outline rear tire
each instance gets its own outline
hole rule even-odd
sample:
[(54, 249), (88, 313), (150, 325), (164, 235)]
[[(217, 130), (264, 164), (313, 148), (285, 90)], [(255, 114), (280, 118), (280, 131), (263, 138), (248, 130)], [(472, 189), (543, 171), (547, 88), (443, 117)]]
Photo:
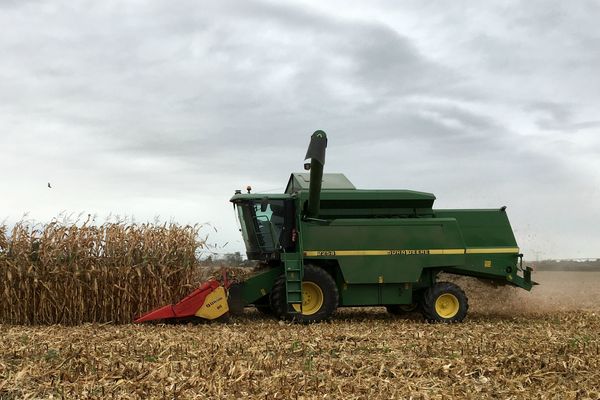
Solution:
[(330, 318), (337, 308), (339, 299), (338, 289), (331, 275), (321, 268), (309, 265), (304, 267), (304, 275), (302, 284), (303, 288), (303, 302), (302, 312), (290, 313), (286, 299), (285, 280), (285, 275), (279, 277), (273, 287), (271, 294), (271, 307), (274, 311), (275, 315), (281, 319), (292, 320), (305, 323), (319, 322)]
[(281, 274), (276, 280), (272, 288), (270, 295), (270, 305), (274, 316), (278, 319), (285, 319), (285, 314), (287, 313), (287, 309), (285, 287), (285, 275)]
[(456, 284), (448, 282), (439, 282), (424, 291), (422, 312), (424, 317), (428, 322), (433, 323), (441, 322), (444, 323), (453, 323), (463, 321), (468, 311), (468, 300), (466, 295), (462, 289)]

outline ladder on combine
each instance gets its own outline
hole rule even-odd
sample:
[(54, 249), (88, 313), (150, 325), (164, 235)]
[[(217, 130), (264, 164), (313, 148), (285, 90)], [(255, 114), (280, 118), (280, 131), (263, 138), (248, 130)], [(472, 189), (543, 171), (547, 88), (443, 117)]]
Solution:
[(286, 299), (288, 307), (288, 311), (291, 315), (298, 314), (298, 310), (302, 310), (302, 289), (303, 267), (303, 259), (300, 253), (282, 253), (285, 271), (286, 293)]

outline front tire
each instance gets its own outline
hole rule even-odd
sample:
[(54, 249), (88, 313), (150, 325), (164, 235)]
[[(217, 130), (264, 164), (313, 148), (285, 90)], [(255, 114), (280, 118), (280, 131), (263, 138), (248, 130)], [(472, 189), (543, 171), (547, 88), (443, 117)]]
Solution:
[(461, 322), (466, 316), (468, 309), (468, 300), (463, 290), (456, 284), (448, 282), (439, 282), (434, 285), (425, 291), (423, 298), (423, 315), (428, 322), (434, 323), (438, 322), (449, 323)]
[(309, 265), (304, 267), (304, 273), (302, 285), (303, 299), (302, 307), (294, 307), (295, 312), (289, 312), (286, 299), (285, 278), (283, 275), (278, 278), (272, 290), (271, 301), (271, 306), (277, 316), (280, 318), (288, 320), (294, 320), (305, 323), (319, 322), (330, 318), (337, 308), (339, 299), (338, 289), (331, 275), (321, 268)]

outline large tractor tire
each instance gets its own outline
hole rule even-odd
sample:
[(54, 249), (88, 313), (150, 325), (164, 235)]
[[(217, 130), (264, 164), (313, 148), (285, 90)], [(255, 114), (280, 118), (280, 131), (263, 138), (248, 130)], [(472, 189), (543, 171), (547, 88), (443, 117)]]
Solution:
[(337, 308), (339, 299), (338, 289), (331, 275), (321, 268), (309, 265), (304, 267), (304, 275), (302, 284), (303, 300), (302, 308), (294, 306), (296, 312), (290, 313), (288, 310), (288, 305), (286, 301), (285, 278), (283, 275), (279, 277), (273, 287), (271, 294), (271, 307), (278, 318), (306, 323), (319, 322), (330, 318)]
[(450, 323), (461, 322), (466, 316), (468, 309), (468, 300), (463, 290), (456, 284), (448, 282), (439, 282), (434, 285), (425, 291), (423, 296), (422, 311), (423, 315), (428, 322), (435, 323), (439, 322), (446, 323)]
[(281, 274), (276, 280), (273, 286), (269, 295), (270, 297), (270, 305), (274, 316), (279, 319), (285, 319), (285, 314), (287, 313), (285, 304), (286, 300), (285, 287), (285, 275)]

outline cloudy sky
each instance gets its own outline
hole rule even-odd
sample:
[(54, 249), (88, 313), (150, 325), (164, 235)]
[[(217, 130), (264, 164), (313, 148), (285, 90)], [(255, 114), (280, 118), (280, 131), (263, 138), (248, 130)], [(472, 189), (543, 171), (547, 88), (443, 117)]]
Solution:
[(291, 171), (300, 171), (310, 134), (320, 128), (330, 135), (326, 171), (344, 173), (360, 188), (412, 188), (437, 194), (437, 208), (507, 207), (517, 238), (527, 258), (599, 257), (600, 245), (600, 3), (593, 1), (462, 2), (384, 1), (363, 2), (197, 1), (0, 1), (0, 216), (12, 222), (28, 212), (30, 217), (44, 222), (61, 212), (128, 215), (138, 221), (161, 219), (185, 223), (210, 222), (218, 231), (211, 230), (210, 242), (220, 244), (222, 252), (243, 250), (229, 197), (250, 183), (256, 191), (281, 192)]

